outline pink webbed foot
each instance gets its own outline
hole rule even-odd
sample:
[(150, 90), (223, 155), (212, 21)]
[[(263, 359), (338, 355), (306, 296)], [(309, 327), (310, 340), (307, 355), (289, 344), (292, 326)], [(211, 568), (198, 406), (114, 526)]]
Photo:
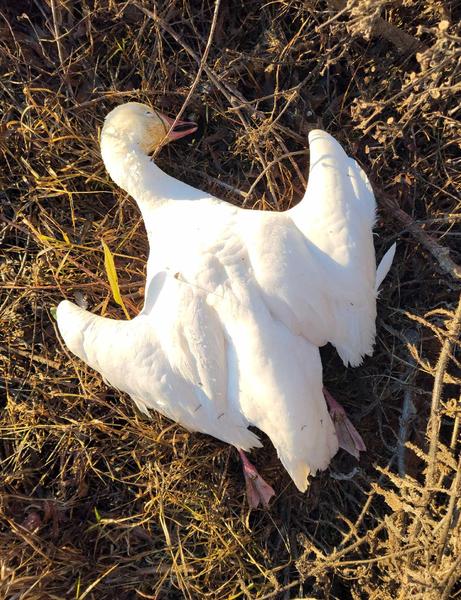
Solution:
[(245, 480), (248, 502), (251, 509), (256, 509), (260, 503), (266, 508), (269, 506), (270, 499), (275, 495), (273, 488), (261, 477), (253, 464), (249, 460), (242, 450), (238, 449), (239, 454), (242, 461), (243, 469)]
[(329, 407), (329, 412), (334, 424), (340, 448), (344, 449), (358, 460), (360, 456), (360, 452), (366, 452), (366, 447), (364, 441), (352, 423), (348, 418), (344, 409), (327, 390), (325, 387), (323, 391), (326, 401)]

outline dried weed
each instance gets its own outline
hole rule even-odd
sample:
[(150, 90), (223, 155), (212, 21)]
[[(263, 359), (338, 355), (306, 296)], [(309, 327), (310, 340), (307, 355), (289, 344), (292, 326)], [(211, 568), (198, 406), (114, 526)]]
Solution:
[[(461, 566), (459, 428), (459, 239), (461, 42), (459, 2), (438, 0), (220, 2), (206, 61), (202, 61), (215, 9), (213, 2), (91, 0), (32, 2), (3, 3), (0, 13), (1, 180), (0, 237), (2, 242), (0, 362), (2, 377), (0, 524), (0, 597), (9, 599), (274, 598), (448, 598), (458, 595)], [(137, 206), (109, 181), (99, 156), (97, 134), (105, 114), (118, 103), (132, 99), (149, 102), (171, 114), (177, 114), (194, 85), (183, 115), (201, 123), (196, 136), (162, 150), (160, 164), (175, 176), (248, 208), (287, 208), (302, 196), (307, 165), (306, 136), (312, 126), (326, 127), (362, 163), (376, 185), (380, 207), (378, 254), (398, 238), (397, 261), (382, 290), (376, 354), (359, 369), (345, 371), (332, 351), (323, 352), (326, 382), (345, 400), (370, 450), (359, 465), (339, 454), (329, 471), (314, 479), (307, 494), (297, 493), (268, 444), (254, 456), (279, 493), (270, 510), (248, 514), (237, 457), (231, 449), (207, 436), (191, 435), (157, 415), (149, 422), (136, 413), (130, 401), (109, 389), (61, 345), (49, 309), (65, 297), (84, 303), (94, 312), (123, 319), (123, 309), (113, 302), (104, 267), (103, 239), (114, 255), (125, 308), (133, 316), (142, 306), (146, 237)]]

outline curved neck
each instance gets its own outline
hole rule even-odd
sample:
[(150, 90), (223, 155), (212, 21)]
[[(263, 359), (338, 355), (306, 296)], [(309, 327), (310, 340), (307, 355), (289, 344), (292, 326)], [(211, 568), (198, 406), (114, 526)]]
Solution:
[(162, 205), (171, 200), (171, 194), (167, 194), (168, 186), (168, 180), (172, 179), (151, 161), (148, 155), (139, 148), (132, 144), (118, 140), (112, 136), (103, 136), (101, 140), (101, 154), (108, 173), (114, 182), (136, 200), (144, 216), (149, 210)]
[(140, 147), (129, 141), (121, 140), (112, 135), (101, 135), (101, 154), (107, 170), (113, 181), (135, 199), (143, 215), (144, 220), (154, 210), (171, 202), (196, 200), (202, 199), (206, 196), (203, 192), (175, 179), (161, 170)]

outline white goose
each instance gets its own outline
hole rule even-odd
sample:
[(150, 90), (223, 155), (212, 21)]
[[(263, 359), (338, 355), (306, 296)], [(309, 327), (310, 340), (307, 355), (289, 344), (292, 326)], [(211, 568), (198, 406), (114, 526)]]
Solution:
[[(256, 426), (270, 437), (282, 462), (298, 488), (306, 491), (309, 475), (326, 468), (340, 445), (357, 456), (366, 447), (340, 406), (323, 389), (319, 347), (330, 341), (337, 349), (345, 365), (357, 365), (373, 351), (377, 289), (392, 263), (395, 247), (390, 249), (376, 270), (372, 231), (375, 218), (375, 199), (365, 173), (327, 132), (317, 130), (310, 132), (310, 176), (305, 198), (293, 209), (281, 213), (241, 209), (172, 178), (155, 165), (147, 155), (164, 140), (173, 121), (145, 105), (130, 102), (114, 109), (106, 118), (101, 137), (101, 149), (104, 163), (113, 180), (136, 200), (144, 218), (150, 247), (144, 309), (132, 321), (118, 321), (94, 315), (65, 300), (59, 304), (57, 312), (58, 327), (69, 349), (115, 387), (128, 393), (143, 412), (154, 409), (192, 431), (204, 432), (237, 447), (242, 458), (250, 506), (267, 505), (274, 491), (258, 474), (243, 452), (262, 445), (248, 425)], [(177, 122), (166, 141), (184, 136), (197, 128), (193, 123)]]

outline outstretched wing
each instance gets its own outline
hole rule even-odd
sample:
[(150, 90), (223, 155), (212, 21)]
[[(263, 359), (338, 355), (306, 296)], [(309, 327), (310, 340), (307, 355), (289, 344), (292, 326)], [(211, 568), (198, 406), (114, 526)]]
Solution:
[(192, 431), (200, 431), (246, 450), (261, 445), (256, 435), (247, 429), (248, 423), (237, 406), (228, 400), (228, 373), (226, 341), (220, 321), (213, 308), (206, 303), (206, 294), (198, 292), (191, 286), (169, 274), (163, 280), (159, 279), (154, 301), (146, 304), (145, 310), (132, 321), (118, 321), (97, 316), (67, 301), (60, 303), (57, 313), (59, 329), (69, 349), (90, 366), (99, 372), (110, 385), (129, 394), (143, 413), (154, 409)]
[(337, 349), (345, 364), (358, 365), (365, 354), (371, 354), (375, 336), (376, 302), (376, 264), (372, 233), (375, 217), (376, 203), (369, 181), (360, 166), (346, 154), (338, 142), (324, 131), (316, 130), (309, 134), (311, 156), (308, 186), (303, 200), (287, 213), (306, 239), (314, 256), (321, 269), (322, 285), (328, 296), (328, 305), (330, 312), (330, 324), (327, 338)]

